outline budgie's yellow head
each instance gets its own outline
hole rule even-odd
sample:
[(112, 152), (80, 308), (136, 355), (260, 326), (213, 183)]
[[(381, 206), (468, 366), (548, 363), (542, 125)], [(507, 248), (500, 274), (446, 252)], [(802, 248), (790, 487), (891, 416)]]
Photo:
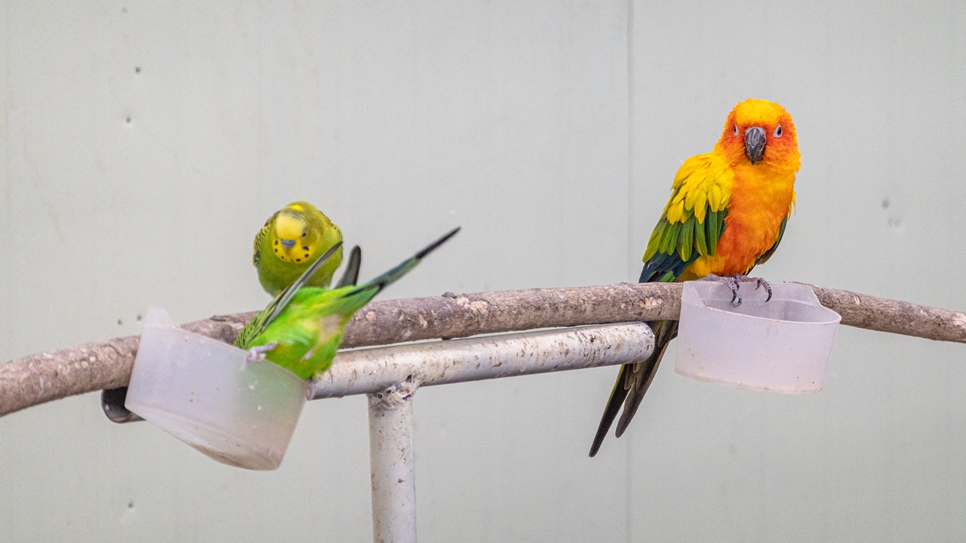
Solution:
[(285, 262), (303, 263), (311, 260), (319, 251), (323, 235), (324, 225), (317, 220), (311, 220), (312, 212), (319, 213), (316, 209), (306, 202), (295, 202), (285, 207), (276, 215), (274, 228), (271, 232), (271, 244), (276, 257)]

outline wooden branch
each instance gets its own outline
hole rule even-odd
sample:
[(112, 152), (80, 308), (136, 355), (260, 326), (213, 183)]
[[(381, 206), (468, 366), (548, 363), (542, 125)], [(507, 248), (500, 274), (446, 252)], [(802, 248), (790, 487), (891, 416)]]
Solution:
[(966, 315), (962, 312), (920, 305), (902, 301), (855, 293), (849, 291), (825, 288), (809, 284), (821, 303), (842, 316), (842, 324), (865, 329), (942, 341), (966, 343)]
[[(617, 322), (677, 319), (680, 311), (680, 283), (622, 283), (615, 285), (572, 288), (533, 289), (380, 301), (369, 304), (350, 321), (342, 344), (344, 348), (378, 345), (428, 339), (465, 337), (480, 334)], [(129, 381), (139, 337), (129, 336), (21, 358), (0, 365), (0, 416), (42, 403), (72, 395), (124, 386)], [(963, 313), (821, 287), (812, 286), (822, 304), (842, 315), (842, 324), (868, 329), (938, 340), (966, 343), (966, 317)], [(256, 313), (252, 312), (211, 318), (183, 325), (184, 329), (228, 343), (233, 342), (238, 330)]]

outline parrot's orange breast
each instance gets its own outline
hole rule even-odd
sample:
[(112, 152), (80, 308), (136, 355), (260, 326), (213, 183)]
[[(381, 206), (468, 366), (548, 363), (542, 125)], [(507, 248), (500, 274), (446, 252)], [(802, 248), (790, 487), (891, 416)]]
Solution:
[(789, 215), (794, 199), (794, 189), (795, 171), (770, 167), (765, 164), (740, 164), (733, 167), (735, 175), (730, 204), (724, 222), (725, 226), (714, 255), (701, 256), (692, 263), (677, 280), (682, 281), (698, 279), (712, 273), (721, 276), (748, 273), (760, 257), (777, 242), (783, 220)]

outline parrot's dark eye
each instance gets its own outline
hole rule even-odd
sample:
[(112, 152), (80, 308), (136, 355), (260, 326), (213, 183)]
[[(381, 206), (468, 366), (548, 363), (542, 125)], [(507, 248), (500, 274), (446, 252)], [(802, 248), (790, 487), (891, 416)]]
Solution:
[(782, 129), (781, 125), (778, 125), (775, 131), (774, 136), (774, 137), (779, 138), (782, 136)]
[(303, 232), (302, 235), (303, 239), (304, 238), (307, 236), (307, 232)]
[(736, 124), (733, 127), (733, 131), (734, 135), (738, 135), (738, 128)]

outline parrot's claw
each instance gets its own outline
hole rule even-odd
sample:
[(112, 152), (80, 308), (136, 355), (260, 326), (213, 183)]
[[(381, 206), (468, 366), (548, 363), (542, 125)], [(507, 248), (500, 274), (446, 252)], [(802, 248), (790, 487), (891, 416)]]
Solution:
[(742, 302), (742, 300), (738, 293), (739, 288), (738, 281), (735, 276), (720, 276), (713, 274), (709, 274), (700, 280), (719, 282), (724, 284), (729, 287), (733, 295), (731, 303), (736, 308), (740, 306)]
[(741, 274), (737, 274), (734, 276), (737, 281), (751, 282), (755, 282), (756, 284), (755, 290), (757, 290), (761, 287), (764, 287), (767, 293), (767, 296), (765, 302), (769, 302), (772, 297), (772, 289), (769, 282), (759, 277), (749, 277)]
[(245, 362), (248, 364), (258, 361), (265, 360), (265, 354), (277, 347), (277, 343), (270, 343), (265, 345), (253, 347), (248, 351), (248, 355)]

